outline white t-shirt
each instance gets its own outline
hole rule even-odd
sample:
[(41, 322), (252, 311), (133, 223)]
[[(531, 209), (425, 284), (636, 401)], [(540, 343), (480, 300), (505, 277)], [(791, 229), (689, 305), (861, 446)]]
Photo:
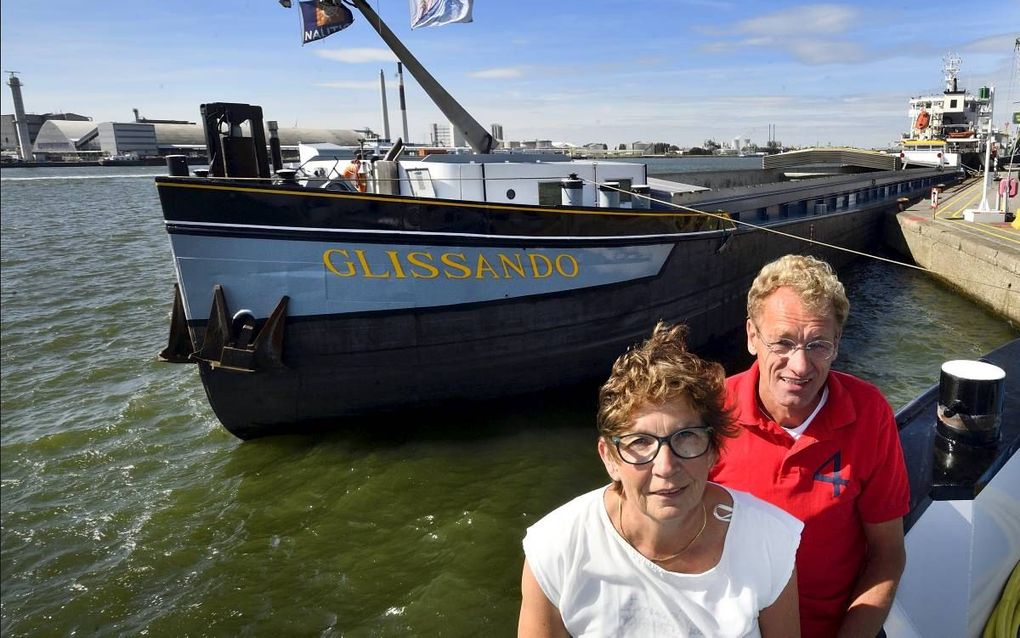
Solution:
[[(558, 610), (571, 636), (760, 636), (757, 618), (759, 611), (773, 604), (791, 577), (803, 523), (782, 510), (747, 493), (726, 488), (733, 498), (733, 508), (720, 562), (701, 574), (683, 574), (666, 571), (643, 556), (620, 536), (609, 519), (603, 500), (604, 487), (582, 495), (553, 511), (528, 529), (523, 545), (530, 569), (547, 597)], [(729, 509), (718, 505), (716, 516), (724, 521)]]

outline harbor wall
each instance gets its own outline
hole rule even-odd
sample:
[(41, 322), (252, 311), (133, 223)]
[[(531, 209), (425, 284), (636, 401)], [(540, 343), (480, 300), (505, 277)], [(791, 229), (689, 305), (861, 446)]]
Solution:
[(887, 218), (884, 236), (887, 245), (933, 273), (963, 295), (976, 301), (1008, 319), (1016, 325), (1020, 325), (1020, 254), (972, 238), (936, 223), (914, 211), (906, 211)]

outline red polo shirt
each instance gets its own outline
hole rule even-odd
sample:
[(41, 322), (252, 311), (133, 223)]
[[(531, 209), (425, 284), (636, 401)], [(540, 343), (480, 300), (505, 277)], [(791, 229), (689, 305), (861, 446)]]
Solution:
[(757, 361), (749, 370), (726, 379), (728, 398), (741, 429), (738, 438), (726, 440), (718, 463), (709, 476), (713, 481), (751, 493), (782, 508), (805, 523), (797, 558), (802, 634), (806, 637), (828, 638), (835, 635), (846, 612), (867, 552), (863, 523), (880, 523), (904, 516), (909, 510), (909, 487), (900, 441), (892, 409), (876, 387), (845, 373), (830, 371), (827, 381), (829, 399), (799, 439), (795, 440), (760, 410), (757, 398), (759, 371)]

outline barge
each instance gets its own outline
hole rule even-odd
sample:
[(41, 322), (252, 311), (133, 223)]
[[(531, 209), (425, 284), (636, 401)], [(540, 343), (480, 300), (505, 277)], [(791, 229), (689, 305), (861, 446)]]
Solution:
[(490, 153), (491, 138), (413, 58), (363, 0), (353, 2), (464, 135), (476, 153), (401, 159), (399, 142), (383, 158), (314, 158), (297, 170), (284, 168), (271, 138), (267, 143), (261, 107), (215, 102), (201, 106), (210, 170), (191, 176), (185, 164), (171, 165), (171, 175), (155, 179), (178, 281), (170, 339), (160, 356), (167, 361), (196, 363), (215, 416), (240, 439), (341, 424), (345, 418), (378, 412), (529, 393), (601, 377), (621, 351), (644, 336), (657, 320), (688, 323), (692, 348), (743, 324), (746, 291), (762, 264), (790, 252), (811, 253), (839, 266), (876, 243), (883, 217), (905, 198), (919, 198), (950, 177), (933, 170), (891, 171), (842, 176), (830, 181), (752, 187), (739, 193), (698, 194), (697, 209), (675, 203), (683, 188), (650, 178), (643, 164)]

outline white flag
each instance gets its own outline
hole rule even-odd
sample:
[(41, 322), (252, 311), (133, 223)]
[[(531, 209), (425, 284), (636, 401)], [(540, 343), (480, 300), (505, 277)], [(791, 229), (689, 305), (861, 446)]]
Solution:
[(412, 29), (425, 26), (440, 26), (451, 23), (464, 22), (472, 22), (472, 0), (409, 0)]

